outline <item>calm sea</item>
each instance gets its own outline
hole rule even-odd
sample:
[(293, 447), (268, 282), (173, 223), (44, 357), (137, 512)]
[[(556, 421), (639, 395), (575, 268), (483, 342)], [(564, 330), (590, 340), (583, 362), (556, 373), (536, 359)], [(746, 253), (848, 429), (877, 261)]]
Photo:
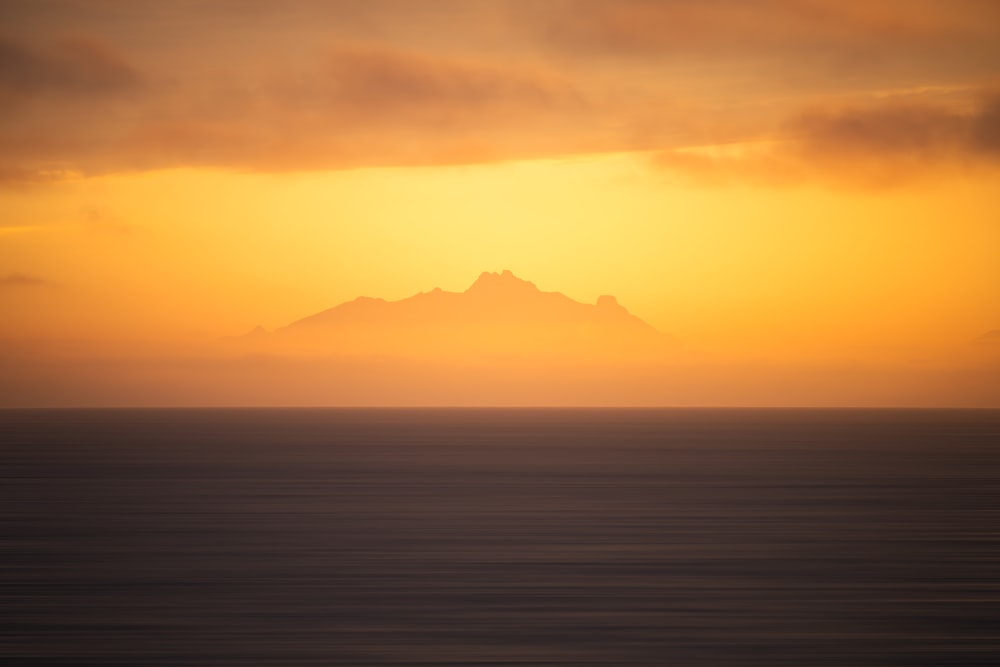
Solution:
[(739, 666), (1000, 665), (1000, 411), (694, 410), (247, 410), (0, 410), (0, 658), (7, 665), (381, 665)]

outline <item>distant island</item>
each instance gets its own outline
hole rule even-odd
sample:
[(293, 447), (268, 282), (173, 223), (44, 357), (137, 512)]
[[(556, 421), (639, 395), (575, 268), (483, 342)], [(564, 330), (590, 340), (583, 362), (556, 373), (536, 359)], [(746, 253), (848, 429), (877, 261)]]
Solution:
[(558, 292), (546, 292), (506, 270), (498, 273), (484, 271), (465, 292), (451, 292), (436, 288), (395, 302), (363, 296), (299, 320), (269, 333), (259, 327), (239, 339), (241, 344), (264, 351), (330, 356), (383, 356), (427, 358), (473, 356), (534, 357), (600, 359), (656, 354), (670, 348), (672, 340), (619, 304), (615, 296), (603, 295), (593, 304), (580, 303)]

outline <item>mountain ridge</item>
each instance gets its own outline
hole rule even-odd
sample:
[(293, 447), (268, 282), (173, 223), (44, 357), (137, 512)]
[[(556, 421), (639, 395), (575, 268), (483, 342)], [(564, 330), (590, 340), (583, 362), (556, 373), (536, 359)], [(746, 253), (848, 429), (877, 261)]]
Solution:
[(516, 277), (509, 269), (498, 272), (483, 272), (464, 292), (450, 292), (439, 287), (394, 301), (374, 297), (362, 296), (305, 317), (277, 329), (268, 336), (271, 347), (293, 352), (326, 353), (347, 355), (434, 356), (486, 355), (567, 357), (577, 353), (586, 357), (621, 356), (666, 346), (668, 338), (621, 305), (614, 296), (601, 295), (594, 304), (580, 303), (559, 292), (542, 291), (532, 282)]

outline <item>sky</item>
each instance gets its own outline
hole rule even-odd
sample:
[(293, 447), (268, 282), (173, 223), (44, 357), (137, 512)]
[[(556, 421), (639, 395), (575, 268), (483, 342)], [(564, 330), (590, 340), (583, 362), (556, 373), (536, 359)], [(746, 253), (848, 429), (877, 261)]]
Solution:
[[(259, 0), (0, 0), (0, 344), (0, 402), (12, 405), (126, 403), (139, 394), (145, 404), (268, 402), (225, 389), (206, 390), (204, 342), (284, 325), (362, 295), (395, 300), (435, 288), (464, 291), (481, 272), (505, 270), (585, 304), (610, 293), (633, 314), (675, 339), (689, 356), (679, 366), (618, 373), (617, 393), (518, 395), (516, 377), (502, 398), (483, 389), (476, 401), (507, 403), (946, 405), (1000, 405), (1000, 343), (988, 333), (1000, 329), (1000, 8), (994, 0), (760, 0), (538, 0), (287, 0), (281, 3)], [(375, 383), (367, 394), (290, 392), (304, 403), (449, 403), (465, 395), (451, 390), (431, 399)], [(166, 383), (150, 366), (180, 365), (199, 370)]]

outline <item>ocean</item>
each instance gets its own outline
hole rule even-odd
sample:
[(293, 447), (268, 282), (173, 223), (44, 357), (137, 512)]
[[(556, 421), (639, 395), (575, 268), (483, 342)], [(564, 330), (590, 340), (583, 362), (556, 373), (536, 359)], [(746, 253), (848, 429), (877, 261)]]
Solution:
[(797, 666), (1000, 665), (1000, 410), (187, 409), (129, 410), (0, 410), (0, 657), (6, 665), (320, 665)]

